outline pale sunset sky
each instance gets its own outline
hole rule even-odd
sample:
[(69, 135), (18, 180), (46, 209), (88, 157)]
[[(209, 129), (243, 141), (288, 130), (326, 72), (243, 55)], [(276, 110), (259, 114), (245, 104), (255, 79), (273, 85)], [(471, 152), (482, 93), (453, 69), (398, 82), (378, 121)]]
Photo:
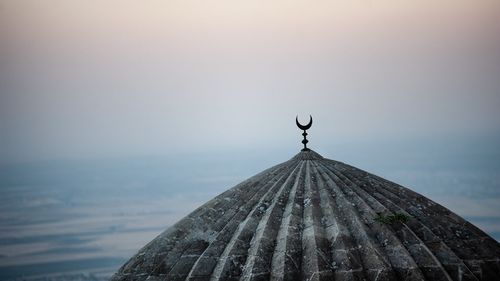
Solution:
[(0, 155), (2, 163), (47, 159), (147, 155), (206, 151), (286, 148), (294, 153), (301, 138), (293, 122), (297, 113), (304, 122), (311, 113), (316, 121), (311, 130), (312, 146), (319, 147), (337, 143), (373, 140), (483, 136), (500, 133), (500, 2), (487, 0), (393, 1), (155, 1), (10, 1), (0, 0)]

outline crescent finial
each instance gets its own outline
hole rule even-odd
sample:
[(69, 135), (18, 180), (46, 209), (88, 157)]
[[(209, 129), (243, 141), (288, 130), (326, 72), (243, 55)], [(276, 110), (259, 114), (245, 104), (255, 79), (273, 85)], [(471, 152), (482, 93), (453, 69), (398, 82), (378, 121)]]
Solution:
[(302, 135), (304, 136), (304, 140), (303, 138), (302, 142), (304, 145), (304, 149), (303, 147), (302, 151), (307, 151), (309, 150), (306, 145), (307, 145), (308, 141), (306, 138), (307, 135), (306, 130), (308, 130), (312, 125), (313, 119), (312, 121), (312, 117), (310, 114), (310, 119), (308, 124), (304, 125), (300, 124), (298, 120), (298, 114), (296, 117), (296, 124), (298, 128), (304, 131)]
[(310, 116), (310, 120), (308, 124), (304, 125), (300, 124), (298, 120), (298, 114), (296, 117), (296, 125), (302, 130), (308, 130), (312, 125), (313, 120), (311, 114)]

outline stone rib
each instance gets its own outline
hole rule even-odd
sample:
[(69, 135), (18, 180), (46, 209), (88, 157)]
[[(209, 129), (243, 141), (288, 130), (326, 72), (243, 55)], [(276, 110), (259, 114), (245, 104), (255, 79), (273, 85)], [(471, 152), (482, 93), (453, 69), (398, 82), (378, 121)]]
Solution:
[[(217, 261), (224, 248), (227, 239), (236, 229), (241, 220), (245, 218), (252, 208), (265, 193), (270, 186), (279, 180), (281, 177), (279, 173), (273, 173), (273, 177), (269, 178), (268, 182), (260, 187), (251, 189), (249, 189), (254, 191), (250, 198), (245, 203), (243, 206), (236, 206), (237, 209), (233, 211), (233, 215), (229, 221), (225, 221), (224, 227), (220, 230), (216, 229), (217, 233), (215, 237), (211, 242), (198, 257), (194, 257), (190, 252), (186, 260), (182, 262), (183, 256), (179, 260), (184, 266), (182, 267), (183, 271), (172, 270), (169, 274), (170, 279), (177, 275), (183, 278), (193, 279), (210, 276)], [(234, 209), (231, 206), (230, 210), (225, 212), (224, 215)], [(189, 269), (189, 272), (184, 272)]]
[(300, 172), (289, 195), (288, 201), (284, 211), (281, 223), (277, 236), (277, 243), (272, 257), (271, 272), (270, 280), (296, 280), (300, 279), (301, 269), (301, 255), (302, 251), (300, 242), (301, 240), (302, 209), (305, 173), (304, 164), (302, 163)]
[[(434, 234), (434, 232), (427, 227), (425, 221), (421, 221), (421, 217), (419, 216), (407, 223), (411, 232), (415, 233), (425, 244), (430, 251), (440, 262), (449, 274), (454, 280), (477, 280), (477, 278), (461, 260), (451, 248), (443, 242), (441, 238)], [(395, 212), (407, 214), (411, 216), (412, 212), (408, 213), (402, 208), (407, 205), (398, 196), (380, 186), (376, 186), (378, 192), (374, 192), (374, 196), (385, 202), (389, 208)], [(361, 186), (368, 192), (366, 184)], [(394, 199), (398, 204), (394, 203)]]
[[(211, 276), (210, 280), (226, 280), (238, 278), (241, 272), (240, 264), (243, 264), (246, 259), (248, 245), (258, 222), (267, 206), (267, 202), (271, 201), (275, 191), (282, 181), (289, 173), (286, 172), (281, 175), (280, 180), (275, 183), (260, 199), (245, 219), (239, 224), (238, 228), (227, 244)], [(228, 260), (228, 259), (230, 259), (230, 264)]]
[(319, 193), (316, 174), (313, 174), (314, 169), (311, 161), (307, 160), (305, 184), (304, 203), (304, 224), (302, 237), (303, 251), (303, 278), (307, 280), (330, 280), (333, 276), (331, 257), (331, 252), (322, 221), (323, 219), (322, 209), (320, 203), (321, 199)]
[(380, 246), (375, 243), (376, 237), (365, 224), (357, 210), (354, 208), (353, 203), (347, 198), (342, 190), (346, 188), (345, 186), (338, 186), (343, 182), (336, 182), (324, 174), (319, 173), (323, 178), (331, 190), (332, 196), (335, 203), (335, 212), (339, 213), (341, 218), (346, 224), (358, 247), (361, 254), (363, 266), (366, 275), (369, 280), (397, 280), (395, 276), (389, 260), (380, 247)]
[[(452, 280), (452, 279), (441, 262), (427, 246), (409, 226), (405, 223), (394, 223), (390, 225), (392, 231), (396, 234), (400, 241), (404, 241), (403, 244), (421, 269), (426, 278), (433, 280)], [(353, 185), (353, 190), (359, 194), (364, 198), (368, 198), (365, 201), (381, 212), (377, 213), (388, 215), (402, 212), (393, 212), (387, 208), (375, 198), (367, 192), (356, 185)]]
[(275, 195), (271, 205), (267, 208), (266, 212), (260, 221), (250, 245), (246, 262), (243, 268), (242, 276), (240, 280), (247, 281), (257, 279), (264, 279), (268, 280), (270, 277), (270, 267), (272, 260), (272, 255), (274, 251), (279, 225), (275, 222), (280, 222), (283, 217), (283, 212), (289, 196), (290, 192), (295, 191), (296, 183), (303, 166), (303, 164), (298, 164), (293, 171), (288, 177), (281, 188)]
[(324, 225), (326, 237), (328, 241), (328, 245), (331, 258), (330, 264), (333, 271), (333, 279), (338, 280), (367, 280), (361, 262), (361, 257), (359, 253), (359, 248), (355, 246), (348, 230), (344, 223), (340, 218), (337, 212), (333, 210), (334, 203), (332, 199), (331, 192), (327, 187), (321, 176), (319, 176), (317, 180), (322, 209), (324, 215), (322, 219)]
[(312, 277), (314, 273), (318, 271), (318, 263), (316, 254), (316, 242), (314, 238), (315, 235), (314, 230), (314, 223), (311, 203), (310, 203), (312, 195), (310, 179), (310, 172), (309, 163), (307, 162), (306, 170), (306, 174), (304, 186), (303, 218), (302, 241), (302, 250), (303, 254), (302, 261), (302, 269), (303, 279), (308, 280), (313, 280)]
[[(495, 247), (485, 247), (483, 252), (473, 251), (467, 251), (471, 248), (469, 243), (482, 242), (492, 245), (499, 244), (479, 229), (442, 206), (408, 189), (389, 181), (352, 167), (350, 168), (354, 171), (363, 172), (374, 184), (378, 188), (383, 187), (400, 199), (408, 210), (408, 212), (427, 221), (428, 225), (432, 226), (431, 230), (456, 252), (459, 257), (465, 260), (481, 256), (493, 259), (497, 259), (500, 255), (500, 250)], [(442, 218), (446, 218), (446, 224), (440, 223)], [(457, 233), (458, 237), (463, 239), (457, 239)], [(465, 239), (462, 237), (470, 237)]]
[[(221, 207), (224, 214), (219, 216), (220, 211), (216, 211), (217, 206), (222, 205), (228, 197), (240, 197), (254, 193), (266, 188), (266, 184), (257, 188), (260, 182), (275, 179), (280, 172), (286, 170), (287, 165), (273, 169), (265, 173), (261, 173), (257, 175), (257, 179), (251, 179), (245, 183), (249, 184), (238, 185), (229, 192), (225, 192), (198, 209), (187, 217), (192, 226), (189, 227), (189, 234), (183, 234), (193, 237), (188, 241), (177, 242), (176, 247), (172, 247), (168, 252), (163, 259), (153, 271), (154, 275), (168, 274), (171, 279), (182, 278), (186, 275), (190, 268), (186, 265), (196, 262), (196, 255), (200, 255), (204, 249), (199, 246), (203, 244), (209, 246), (202, 241), (210, 240), (206, 238), (213, 237), (218, 230), (234, 216), (235, 212), (232, 212), (232, 208), (240, 200), (233, 200), (228, 210)], [(214, 217), (219, 217), (208, 229), (208, 225), (207, 221), (213, 220)], [(198, 211), (205, 209), (209, 211), (202, 213)], [(162, 259), (160, 255), (156, 259)], [(201, 239), (196, 238), (200, 235)], [(190, 242), (195, 241), (195, 243)]]
[[(409, 241), (412, 236), (412, 232), (420, 240), (424, 243), (426, 247), (437, 259), (448, 273), (454, 280), (477, 280), (477, 279), (468, 268), (452, 250), (421, 221), (417, 218), (415, 218), (406, 223), (408, 229), (398, 229), (402, 236), (407, 237), (405, 241)], [(400, 213), (410, 215), (404, 210), (381, 194), (377, 193), (373, 195), (380, 200), (384, 199), (388, 208), (394, 213)]]
[[(396, 223), (389, 226), (391, 234), (396, 236), (395, 238), (399, 241), (404, 241), (403, 245), (421, 270), (421, 271), (428, 279), (435, 280), (452, 280), (451, 278), (443, 266), (430, 250), (406, 224), (402, 223)], [(378, 214), (389, 215), (393, 213), (377, 200), (364, 190), (357, 185), (359, 183), (356, 178), (348, 178), (341, 173), (330, 167), (325, 163), (328, 170), (334, 175), (345, 182), (349, 182), (351, 190), (355, 193)]]
[[(167, 268), (163, 272), (168, 272), (171, 267), (175, 264), (178, 258), (172, 258), (170, 262), (164, 260), (170, 257), (178, 257), (187, 249), (188, 245), (182, 243), (183, 238), (186, 234), (185, 229), (192, 229), (196, 227), (194, 218), (201, 217), (206, 219), (210, 217), (207, 213), (211, 211), (220, 202), (220, 198), (224, 198), (228, 194), (237, 193), (241, 190), (247, 190), (254, 186), (259, 185), (260, 180), (264, 179), (271, 175), (276, 170), (281, 170), (286, 169), (286, 162), (275, 166), (262, 172), (239, 184), (198, 208), (185, 218), (174, 225), (158, 236), (158, 239), (153, 240), (144, 247), (119, 270), (125, 274), (139, 274), (143, 272), (162, 272), (160, 265), (166, 263), (171, 265), (163, 265)], [(144, 253), (154, 251), (155, 255), (146, 255)], [(166, 239), (159, 240), (160, 237), (166, 237)]]

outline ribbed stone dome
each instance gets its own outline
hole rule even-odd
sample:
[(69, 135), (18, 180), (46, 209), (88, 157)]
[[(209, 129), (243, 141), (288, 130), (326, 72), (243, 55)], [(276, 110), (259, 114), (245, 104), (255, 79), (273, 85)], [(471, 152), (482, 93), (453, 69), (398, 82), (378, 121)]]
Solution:
[(402, 186), (343, 163), (327, 159), (312, 151), (302, 151), (290, 160), (259, 173), (209, 201), (168, 229), (144, 247), (113, 276), (111, 280), (500, 280), (500, 244), (479, 229), (444, 207)]

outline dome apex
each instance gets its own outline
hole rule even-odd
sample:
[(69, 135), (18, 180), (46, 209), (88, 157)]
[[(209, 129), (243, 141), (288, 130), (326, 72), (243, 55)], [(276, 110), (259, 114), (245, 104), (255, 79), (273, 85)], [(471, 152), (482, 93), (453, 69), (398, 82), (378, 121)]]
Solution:
[(291, 160), (320, 160), (324, 159), (321, 155), (314, 151), (310, 149), (306, 150), (303, 150), (301, 151), (292, 158)]

